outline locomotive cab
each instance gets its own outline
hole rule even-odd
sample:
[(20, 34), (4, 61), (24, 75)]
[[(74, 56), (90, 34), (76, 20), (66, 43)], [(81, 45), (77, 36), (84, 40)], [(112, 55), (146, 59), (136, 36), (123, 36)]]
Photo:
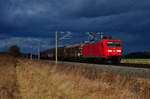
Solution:
[(114, 63), (120, 63), (121, 58), (122, 54), (122, 48), (121, 41), (119, 40), (112, 40), (114, 39), (108, 40), (104, 39), (103, 41), (102, 39), (104, 51), (104, 58), (108, 60), (110, 60)]

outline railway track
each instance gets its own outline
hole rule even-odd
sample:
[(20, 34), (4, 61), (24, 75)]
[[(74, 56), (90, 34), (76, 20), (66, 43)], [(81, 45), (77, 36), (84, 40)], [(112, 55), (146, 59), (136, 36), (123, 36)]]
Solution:
[[(64, 64), (62, 65), (72, 66), (76, 66), (83, 67), (89, 69), (94, 69), (98, 72), (106, 72), (119, 75), (125, 76), (128, 75), (126, 76), (137, 77), (146, 78), (150, 79), (150, 64), (141, 64), (125, 63), (121, 63), (116, 65), (112, 64), (114, 65), (110, 64), (106, 64), (90, 63), (85, 63), (77, 62), (73, 62), (59, 61), (58, 64), (60, 65)], [(56, 61), (51, 61), (54, 62)]]
[[(142, 64), (138, 63), (120, 63), (118, 64), (106, 63), (93, 62), (85, 61), (76, 61), (72, 60), (74, 61), (71, 60), (69, 61), (60, 61), (62, 62), (66, 62), (79, 63), (93, 64), (100, 65), (106, 65), (115, 66), (128, 67), (141, 68), (150, 69), (150, 64), (144, 64), (140, 63)], [(54, 60), (53, 59), (53, 61), (54, 61)]]
[(121, 63), (117, 64), (105, 63), (91, 62), (81, 62), (77, 61), (75, 62), (82, 63), (94, 64), (101, 65), (106, 65), (115, 66), (128, 67), (141, 68), (150, 69), (150, 64), (144, 64), (140, 63), (142, 64), (138, 63)]
[(130, 67), (141, 68), (150, 69), (150, 64), (145, 64), (133, 63), (119, 63), (121, 64), (117, 64), (117, 66), (121, 66)]

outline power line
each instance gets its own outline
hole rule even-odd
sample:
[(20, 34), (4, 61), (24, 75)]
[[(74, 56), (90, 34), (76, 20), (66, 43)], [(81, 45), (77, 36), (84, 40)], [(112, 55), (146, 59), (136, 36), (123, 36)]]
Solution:
[(30, 51), (31, 49), (30, 56), (31, 61), (32, 59), (32, 53), (33, 47), (31, 45)]

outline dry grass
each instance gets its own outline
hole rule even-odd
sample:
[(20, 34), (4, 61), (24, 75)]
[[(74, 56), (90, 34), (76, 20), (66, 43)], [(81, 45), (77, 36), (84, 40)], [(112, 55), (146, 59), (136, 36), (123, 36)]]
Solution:
[(1, 61), (0, 66), (0, 99), (149, 99), (150, 97), (150, 80), (146, 79), (138, 78), (133, 78), (128, 76), (124, 77), (107, 73), (100, 73), (94, 69), (72, 66), (67, 66), (64, 64), (60, 64), (56, 66), (55, 64), (47, 62), (38, 61), (34, 61), (19, 59), (16, 61), (12, 58), (8, 58), (8, 56), (5, 56), (0, 58)]
[(16, 87), (16, 79), (15, 68), (14, 64), (15, 60), (7, 54), (2, 54), (0, 58), (0, 99), (13, 99), (15, 98), (16, 90), (17, 92)]
[(150, 81), (148, 80), (139, 78), (135, 79), (132, 78), (127, 76), (126, 77), (122, 77), (106, 73), (99, 73), (95, 70), (90, 70), (86, 68), (70, 66), (65, 66), (62, 64), (58, 66), (54, 66), (54, 64), (49, 64), (49, 63), (23, 60), (19, 60), (19, 64), (17, 68), (17, 78), (19, 86), (20, 96), (23, 99), (75, 99), (149, 99), (150, 97)]

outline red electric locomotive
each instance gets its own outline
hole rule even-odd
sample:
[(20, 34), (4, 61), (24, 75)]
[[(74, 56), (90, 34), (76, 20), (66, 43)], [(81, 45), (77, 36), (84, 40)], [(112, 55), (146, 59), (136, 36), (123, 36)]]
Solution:
[(111, 61), (113, 63), (120, 63), (120, 62), (122, 55), (122, 45), (120, 40), (113, 39), (110, 37), (102, 37), (100, 41), (97, 42), (84, 44), (82, 48), (82, 57), (88, 59), (92, 60), (103, 61), (103, 62), (105, 61), (109, 62)]

